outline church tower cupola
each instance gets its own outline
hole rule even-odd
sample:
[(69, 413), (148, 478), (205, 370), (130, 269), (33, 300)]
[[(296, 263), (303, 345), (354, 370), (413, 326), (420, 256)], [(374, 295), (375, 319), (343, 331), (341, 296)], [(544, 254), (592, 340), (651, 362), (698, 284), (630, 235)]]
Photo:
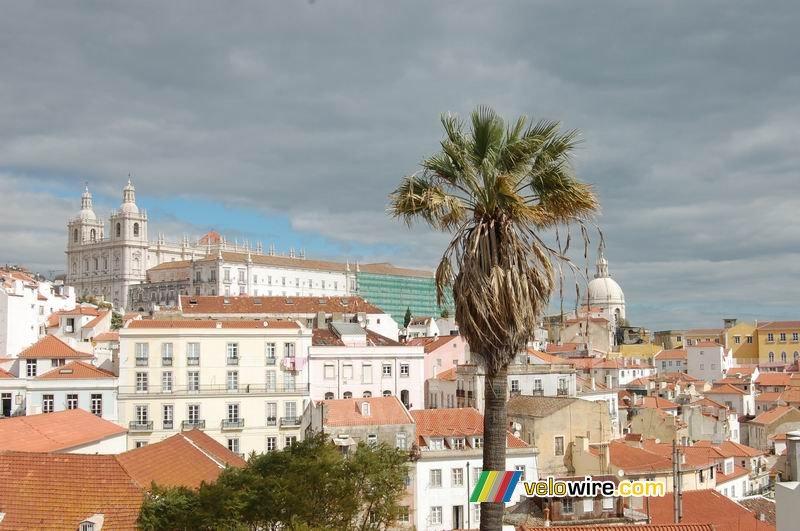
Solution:
[(81, 197), (81, 210), (79, 214), (79, 219), (84, 220), (96, 220), (96, 216), (93, 210), (92, 201), (92, 196), (88, 188), (88, 183)]
[(136, 204), (135, 199), (135, 189), (131, 182), (129, 177), (127, 184), (123, 190), (123, 202), (121, 206), (122, 212), (129, 213), (134, 213), (138, 214), (139, 210)]

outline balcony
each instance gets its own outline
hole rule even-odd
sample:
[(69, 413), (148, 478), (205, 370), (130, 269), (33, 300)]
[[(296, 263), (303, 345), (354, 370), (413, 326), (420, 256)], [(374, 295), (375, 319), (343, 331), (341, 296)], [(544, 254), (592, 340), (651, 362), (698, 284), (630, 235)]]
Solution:
[(221, 430), (229, 430), (244, 429), (244, 418), (239, 418), (237, 419), (223, 419), (221, 423)]
[(136, 358), (135, 363), (136, 367), (146, 367), (149, 365), (148, 358)]
[(272, 357), (267, 357), (265, 363), (265, 364), (269, 366), (273, 366), (276, 365), (276, 358)]
[(227, 365), (231, 366), (232, 365), (239, 365), (239, 358), (237, 357), (228, 357), (227, 360)]
[(166, 357), (162, 358), (162, 366), (165, 367), (169, 367), (173, 366), (173, 358), (171, 357)]
[(129, 424), (129, 432), (153, 432), (153, 421), (131, 421)]
[(187, 365), (190, 366), (199, 366), (199, 357), (191, 357), (187, 358)]
[(276, 426), (277, 424), (277, 417), (267, 417), (266, 424), (268, 426)]
[(532, 396), (544, 396), (544, 392), (543, 389), (534, 389), (532, 392)]
[(167, 420), (163, 421), (163, 429), (165, 430), (169, 430), (173, 429), (174, 425), (173, 421), (165, 421)]
[(557, 396), (568, 396), (569, 392), (569, 390), (564, 388), (560, 388), (558, 389), (557, 390)]
[(189, 430), (197, 428), (198, 429), (205, 429), (205, 420), (196, 419), (194, 420), (190, 420), (182, 421), (181, 426), (181, 430)]
[(280, 427), (296, 427), (300, 426), (301, 421), (301, 417), (293, 416), (295, 417), (280, 417)]
[(309, 393), (309, 385), (299, 383), (292, 385), (239, 384), (237, 388), (231, 388), (226, 383), (218, 384), (196, 385), (173, 385), (169, 392), (158, 386), (152, 386), (146, 389), (138, 389), (134, 386), (119, 386), (119, 397), (131, 396), (140, 396), (144, 394), (150, 396), (166, 395), (170, 396), (197, 395), (204, 395), (208, 396), (217, 395), (228, 395), (232, 393), (245, 394), (276, 395), (304, 395)]

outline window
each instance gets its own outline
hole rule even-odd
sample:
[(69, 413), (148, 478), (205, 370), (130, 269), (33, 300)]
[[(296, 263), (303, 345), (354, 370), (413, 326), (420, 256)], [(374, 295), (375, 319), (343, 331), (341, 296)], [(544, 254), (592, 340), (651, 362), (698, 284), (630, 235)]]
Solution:
[(562, 498), (561, 503), (562, 501), (562, 513), (565, 514), (572, 514), (574, 511), (574, 507), (573, 500), (568, 498)]
[(752, 335), (748, 335), (747, 337), (746, 335), (746, 341), (748, 344), (752, 344), (753, 342), (753, 337)]
[(161, 384), (162, 388), (162, 392), (172, 392), (173, 386), (173, 376), (171, 371), (163, 371), (162, 374)]
[(786, 340), (786, 333), (781, 332), (779, 337), (781, 342), (785, 342)]
[(483, 443), (482, 437), (473, 437), (472, 442), (472, 447), (475, 448), (481, 448), (482, 446), (482, 441)]
[(605, 510), (613, 510), (615, 506), (615, 502), (613, 498), (603, 498), (602, 501), (602, 509)]
[(369, 445), (373, 447), (376, 447), (378, 443), (378, 438), (376, 434), (368, 434), (367, 439), (368, 446)]
[(230, 269), (226, 268), (223, 271), (223, 281), (226, 282), (230, 282), (231, 277), (230, 276)]
[(774, 362), (774, 354), (773, 352), (769, 352), (768, 357), (770, 363)]
[(324, 396), (324, 400), (330, 400), (334, 399), (334, 393), (332, 392), (326, 392)]
[(267, 365), (274, 365), (276, 356), (276, 344), (271, 342), (265, 344), (265, 349), (266, 361)]
[(584, 498), (583, 501), (583, 513), (586, 514), (590, 514), (593, 512), (594, 506), (594, 499), (592, 498)]
[(238, 454), (240, 449), (239, 438), (227, 438), (227, 446), (229, 450), (230, 451)]
[(392, 395), (392, 394), (391, 390), (384, 390), (382, 394), (384, 397), (388, 397)]
[(475, 503), (473, 504), (472, 505), (472, 521), (478, 523), (476, 522), (480, 522), (480, 503)]
[(43, 400), (42, 409), (43, 413), (50, 413), (54, 411), (54, 394), (43, 394)]
[(442, 469), (431, 469), (429, 479), (430, 487), (442, 487)]
[(332, 364), (326, 364), (324, 367), (324, 378), (330, 380), (335, 379), (335, 366)]
[(782, 352), (781, 355), (781, 360), (784, 364), (787, 360), (787, 356), (786, 352)]
[(170, 404), (162, 406), (162, 415), (163, 429), (172, 429), (174, 420), (174, 406)]
[(542, 386), (542, 379), (537, 378), (537, 379), (534, 380), (534, 390), (537, 391), (542, 391), (543, 387)]
[(462, 437), (452, 438), (452, 448), (457, 450), (464, 449), (465, 447), (465, 439)]
[(296, 387), (296, 379), (294, 374), (288, 372), (284, 374), (284, 391), (290, 392), (295, 391)]
[(342, 366), (342, 378), (345, 380), (349, 380), (353, 378), (353, 368), (352, 364), (346, 364)]
[(133, 228), (133, 235), (134, 237), (138, 237), (139, 235), (139, 223), (134, 223)]
[(79, 531), (94, 531), (95, 529), (94, 523), (90, 522), (86, 521), (88, 522), (81, 522), (79, 529)]
[(559, 456), (564, 456), (564, 436), (556, 436), (554, 439), (554, 455)]
[(173, 343), (162, 343), (162, 366), (171, 366), (173, 361)]
[(793, 332), (792, 335), (792, 340), (793, 342), (797, 342), (800, 338), (800, 334), (797, 332)]
[(372, 392), (370, 391), (365, 391), (362, 393), (362, 397), (364, 398), (368, 398), (372, 397)]
[(73, 232), (73, 240), (74, 242), (78, 242), (78, 231), (76, 228)]
[(409, 364), (400, 364), (400, 376), (403, 377), (408, 377), (410, 374), (410, 368)]
[(135, 441), (135, 448), (141, 448), (145, 446), (147, 446), (148, 442), (149, 441), (139, 440), (137, 441)]
[(239, 414), (239, 403), (232, 403), (227, 405), (227, 420), (232, 422), (236, 422), (240, 419)]
[(284, 405), (285, 413), (285, 417), (292, 419), (296, 419), (297, 413), (297, 408), (295, 402), (285, 402)]
[(352, 392), (351, 392), (348, 391), (343, 393), (343, 398), (346, 399), (352, 399)]
[(429, 440), (428, 447), (431, 450), (443, 450), (444, 448), (444, 443), (443, 438), (439, 437), (435, 438), (432, 438)]
[(741, 342), (741, 337), (737, 335), (735, 336), (734, 337), (734, 343), (736, 344), (740, 344)]
[(266, 420), (267, 426), (275, 426), (277, 423), (277, 407), (278, 407), (276, 402), (266, 402)]
[(28, 377), (33, 377), (37, 376), (37, 360), (33, 359), (27, 359), (26, 362), (26, 373)]
[(90, 409), (91, 413), (99, 417), (102, 417), (102, 410), (103, 412), (102, 403), (102, 394), (91, 394)]
[(392, 374), (392, 365), (390, 364), (383, 364), (382, 367), (382, 374), (383, 378), (391, 378)]
[(199, 365), (200, 355), (200, 343), (187, 343), (187, 348), (186, 352), (187, 358), (187, 365)]
[(514, 469), (515, 471), (519, 471), (520, 473), (520, 481), (525, 481), (526, 479), (526, 466), (524, 465), (516, 465)]
[(266, 436), (266, 443), (265, 447), (267, 452), (272, 452), (276, 450), (277, 448), (277, 437), (272, 436), (268, 436), (267, 438)]
[(136, 372), (136, 392), (148, 392), (148, 372)]
[(443, 511), (442, 506), (432, 506), (431, 509), (430, 516), (429, 520), (431, 525), (441, 525), (442, 521)]
[(284, 447), (289, 447), (293, 446), (296, 442), (298, 437), (294, 436), (286, 436), (284, 440)]
[(284, 346), (284, 356), (287, 357), (295, 357), (295, 344), (293, 343), (285, 343)]
[(409, 506), (399, 506), (398, 508), (397, 521), (401, 523), (409, 523), (410, 521)]
[(200, 384), (200, 375), (199, 371), (189, 371), (187, 374), (187, 387), (188, 391), (193, 392), (199, 392)]
[(511, 392), (520, 392), (520, 384), (519, 380), (515, 379), (511, 379)]
[(240, 283), (244, 283), (245, 281), (245, 277), (246, 271), (243, 269), (239, 269), (238, 272), (238, 282)]
[(189, 404), (187, 411), (187, 418), (190, 423), (195, 424), (199, 422), (200, 418), (200, 404)]
[(371, 364), (362, 364), (362, 383), (368, 384), (372, 384), (372, 368)]
[(238, 361), (238, 343), (227, 343), (227, 358), (229, 361)]
[(266, 391), (275, 391), (276, 387), (276, 372), (272, 370), (268, 370), (266, 373)]
[(238, 391), (239, 387), (238, 371), (227, 371), (227, 391)]
[(774, 341), (774, 337), (773, 333), (768, 333), (767, 336), (767, 342), (772, 342)]
[(135, 405), (135, 419), (136, 423), (141, 424), (146, 424), (149, 419), (149, 415), (148, 406), (144, 405)]
[(453, 468), (451, 471), (451, 479), (453, 487), (458, 487), (463, 486), (464, 478), (464, 468)]
[(407, 448), (407, 434), (404, 432), (398, 432), (396, 435), (396, 439), (395, 444), (397, 449), (406, 450)]

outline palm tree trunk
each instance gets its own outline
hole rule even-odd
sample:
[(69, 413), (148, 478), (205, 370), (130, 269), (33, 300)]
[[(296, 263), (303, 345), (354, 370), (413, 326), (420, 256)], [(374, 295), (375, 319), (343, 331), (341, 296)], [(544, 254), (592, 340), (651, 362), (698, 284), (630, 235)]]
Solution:
[[(507, 399), (507, 368), (504, 367), (491, 377), (488, 373), (485, 379), (484, 443), (483, 450), (483, 470), (505, 472), (506, 460), (506, 447), (507, 417), (506, 409)], [(480, 531), (500, 531), (502, 527), (502, 522), (505, 504), (496, 502), (482, 502), (481, 507)]]

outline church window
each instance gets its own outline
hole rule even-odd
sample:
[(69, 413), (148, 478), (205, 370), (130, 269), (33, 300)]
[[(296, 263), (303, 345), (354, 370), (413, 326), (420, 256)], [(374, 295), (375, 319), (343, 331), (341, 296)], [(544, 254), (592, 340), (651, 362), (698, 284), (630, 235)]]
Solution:
[(84, 262), (84, 270), (88, 272), (89, 270), (89, 263), (88, 259), (85, 259)]
[(90, 232), (90, 239), (92, 242), (96, 241), (96, 231), (95, 229), (91, 229)]
[(73, 240), (74, 242), (78, 242), (78, 230), (76, 229), (74, 229), (73, 234)]
[(139, 235), (139, 225), (138, 223), (134, 223), (133, 228), (133, 235), (134, 237), (138, 237)]
[(99, 261), (97, 257), (96, 256), (93, 260), (94, 269), (96, 272), (99, 268)]
[(118, 223), (116, 223), (116, 237), (120, 237), (121, 235), (121, 225), (118, 221)]
[(108, 269), (108, 258), (109, 257), (105, 256), (103, 258), (103, 269), (106, 270)]

